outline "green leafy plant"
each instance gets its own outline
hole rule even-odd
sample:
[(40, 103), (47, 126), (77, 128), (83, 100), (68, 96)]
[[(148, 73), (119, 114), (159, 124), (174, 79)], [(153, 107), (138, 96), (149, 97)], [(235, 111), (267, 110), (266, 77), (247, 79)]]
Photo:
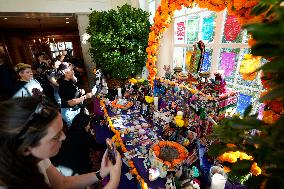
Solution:
[(90, 53), (97, 67), (101, 69), (105, 74), (109, 74), (113, 78), (119, 80), (124, 80), (131, 76), (134, 76), (141, 72), (146, 62), (147, 55), (146, 50), (150, 28), (149, 18), (149, 14), (141, 9), (137, 9), (126, 4), (116, 10), (102, 11), (93, 11), (89, 16), (89, 25), (86, 32), (91, 36), (89, 40), (91, 46)]
[[(259, 99), (266, 104), (265, 109), (272, 110), (273, 108), (268, 105), (268, 102), (277, 100), (281, 112), (277, 114), (279, 116), (277, 120), (270, 125), (265, 122), (257, 119), (257, 115), (250, 115), (251, 110), (251, 106), (247, 108), (243, 117), (237, 117), (227, 118), (223, 120), (215, 127), (211, 137), (218, 142), (209, 148), (209, 155), (216, 157), (228, 151), (243, 151), (254, 157), (254, 161), (238, 161), (233, 164), (225, 164), (230, 167), (232, 177), (241, 176), (248, 173), (253, 162), (257, 162), (258, 166), (262, 168), (262, 174), (258, 176), (251, 176), (245, 183), (250, 189), (257, 188), (283, 188), (284, 184), (284, 137), (283, 139), (284, 125), (283, 107), (284, 101), (284, 52), (284, 8), (280, 0), (261, 0), (257, 6), (255, 6), (251, 13), (253, 15), (259, 15), (266, 12), (264, 22), (251, 24), (243, 26), (252, 36), (256, 43), (252, 47), (251, 51), (253, 55), (260, 56), (267, 58), (269, 62), (260, 67), (258, 71), (262, 71), (266, 77), (268, 74), (270, 78), (264, 78), (269, 84), (269, 92)], [(234, 143), (236, 146), (232, 148), (228, 148), (227, 143)]]

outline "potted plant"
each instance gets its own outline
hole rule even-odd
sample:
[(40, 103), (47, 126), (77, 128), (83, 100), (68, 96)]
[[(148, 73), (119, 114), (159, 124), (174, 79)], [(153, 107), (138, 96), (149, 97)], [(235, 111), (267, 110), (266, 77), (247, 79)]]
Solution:
[(90, 35), (89, 41), (91, 45), (90, 53), (97, 68), (101, 69), (108, 79), (108, 83), (125, 82), (130, 76), (135, 76), (140, 73), (145, 65), (147, 56), (146, 50), (148, 38), (148, 34), (150, 30), (149, 13), (139, 8), (134, 8), (126, 4), (116, 10), (102, 11), (98, 11), (94, 10), (89, 16), (89, 25), (86, 32)]

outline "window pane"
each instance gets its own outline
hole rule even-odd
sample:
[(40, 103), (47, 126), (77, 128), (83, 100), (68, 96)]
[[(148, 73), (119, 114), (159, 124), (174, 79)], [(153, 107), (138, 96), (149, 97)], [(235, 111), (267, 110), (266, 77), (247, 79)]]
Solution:
[(252, 102), (252, 96), (243, 94), (239, 94), (237, 106), (237, 111), (238, 113), (243, 114), (245, 110)]
[(203, 62), (200, 69), (200, 72), (210, 72), (211, 65), (212, 59), (212, 54), (213, 50), (211, 49), (207, 49), (206, 47), (204, 54)]
[(65, 50), (65, 47), (64, 42), (58, 42), (58, 49), (61, 50)]
[(53, 43), (52, 43), (50, 43), (50, 49), (51, 51), (55, 51), (55, 49), (56, 45), (55, 48)]
[(199, 16), (197, 15), (190, 15), (188, 16), (187, 25), (187, 39), (186, 43), (188, 44), (192, 44), (198, 41), (199, 22)]
[(215, 31), (216, 15), (216, 13), (214, 12), (209, 12), (209, 11), (204, 13), (204, 16), (202, 20), (202, 31), (201, 29), (202, 35), (202, 39), (204, 42), (205, 43), (212, 42), (214, 37)]
[(219, 64), (218, 69), (224, 71), (224, 76), (226, 81), (231, 82), (233, 83), (236, 70), (238, 58), (238, 53), (239, 55), (240, 49), (238, 48), (234, 49), (228, 48), (222, 48), (221, 51), (219, 58)]
[(242, 30), (240, 25), (238, 22), (236, 17), (232, 15), (226, 15), (226, 17), (224, 25), (223, 35), (222, 39), (222, 43), (242, 43), (244, 35), (245, 35), (246, 31)]
[[(253, 87), (251, 88), (259, 89), (261, 86), (260, 82), (259, 77), (256, 76), (258, 75), (256, 75), (254, 80), (245, 80), (240, 72), (240, 70), (238, 70), (236, 74), (237, 79), (237, 83), (240, 85), (242, 85), (248, 87)], [(244, 55), (249, 54), (250, 54), (251, 50), (247, 48), (246, 49), (242, 49), (242, 54), (241, 52), (239, 57), (241, 61), (240, 60), (240, 64), (242, 64), (242, 62), (244, 59)]]
[(185, 42), (185, 17), (180, 17), (176, 19), (175, 18), (174, 31), (174, 43), (177, 44), (184, 44)]
[(65, 42), (66, 48), (67, 49), (73, 49), (72, 42)]
[(174, 59), (173, 68), (178, 67), (182, 67), (182, 68), (186, 67), (184, 66), (184, 62), (185, 52), (184, 54), (185, 49), (182, 47), (175, 47), (174, 50)]

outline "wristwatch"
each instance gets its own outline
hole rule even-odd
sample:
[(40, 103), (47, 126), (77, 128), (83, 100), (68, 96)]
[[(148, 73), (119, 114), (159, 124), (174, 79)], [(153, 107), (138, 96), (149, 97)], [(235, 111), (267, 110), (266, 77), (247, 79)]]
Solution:
[(103, 180), (103, 179), (100, 174), (100, 171), (96, 171), (98, 172), (95, 172), (96, 176), (98, 179), (99, 180)]

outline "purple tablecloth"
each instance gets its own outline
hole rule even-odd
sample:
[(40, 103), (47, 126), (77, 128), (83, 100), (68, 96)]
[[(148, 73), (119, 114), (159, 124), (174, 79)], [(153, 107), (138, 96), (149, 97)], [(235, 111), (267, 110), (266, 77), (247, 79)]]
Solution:
[[(166, 180), (167, 179), (162, 179), (160, 178), (154, 181), (149, 181), (148, 177), (149, 177), (148, 171), (144, 166), (143, 162), (145, 158), (140, 158), (136, 156), (136, 157), (132, 158), (134, 164), (139, 174), (144, 180), (147, 184), (149, 188), (153, 189), (160, 188), (164, 188)], [(123, 121), (123, 126), (125, 127), (129, 127), (134, 126), (133, 123), (135, 120), (139, 119), (140, 122), (147, 122), (145, 119), (143, 121), (142, 117), (139, 112), (128, 114), (124, 111), (119, 115), (114, 114), (112, 111), (108, 110), (108, 113), (111, 119), (116, 118), (120, 116), (123, 116), (119, 118), (122, 118), (127, 117), (128, 121)], [(95, 126), (96, 138), (101, 142), (102, 142), (111, 135), (110, 132), (111, 132), (109, 128), (105, 125), (103, 126)], [(121, 179), (120, 186), (119, 188), (124, 189), (128, 188), (130, 189), (135, 188), (138, 186), (134, 187), (133, 178), (130, 182), (126, 177), (124, 174), (127, 172), (123, 172), (122, 175)], [(142, 145), (140, 144), (136, 144), (138, 145), (125, 145), (126, 147), (128, 151), (129, 151)], [(128, 141), (130, 141), (134, 138), (124, 137), (120, 137), (124, 140), (124, 145)], [(160, 136), (160, 132), (158, 129), (156, 132), (155, 130), (155, 135)], [(147, 146), (146, 144), (146, 149), (149, 149), (152, 144), (148, 144)], [(152, 128), (148, 128), (149, 132), (153, 129)], [(120, 130), (120, 127), (115, 129)], [(144, 134), (146, 135), (149, 133), (147, 132)], [(150, 123), (148, 121), (148, 124), (152, 124)], [(122, 168), (125, 169), (125, 167)], [(129, 119), (131, 120), (130, 122)]]

